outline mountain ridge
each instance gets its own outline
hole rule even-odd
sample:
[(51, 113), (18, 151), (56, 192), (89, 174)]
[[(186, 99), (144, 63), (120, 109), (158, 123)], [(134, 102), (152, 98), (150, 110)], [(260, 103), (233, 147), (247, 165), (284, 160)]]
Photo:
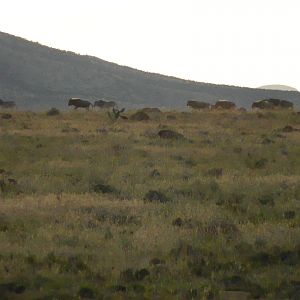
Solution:
[(231, 85), (221, 85), (210, 83), (198, 82), (160, 74), (143, 71), (103, 60), (94, 56), (77, 54), (70, 51), (60, 50), (5, 33), (0, 31), (0, 98), (10, 101), (15, 101), (20, 109), (31, 109), (35, 110), (44, 109), (54, 106), (62, 109), (67, 108), (67, 99), (71, 97), (80, 97), (93, 101), (100, 98), (107, 98), (116, 100), (119, 105), (134, 108), (145, 106), (155, 106), (171, 108), (184, 108), (187, 100), (198, 100), (212, 103), (220, 99), (226, 99), (234, 101), (239, 106), (250, 108), (253, 101), (270, 97), (293, 101), (297, 107), (300, 107), (300, 93), (296, 91), (280, 91), (255, 89), (247, 87), (239, 87)]

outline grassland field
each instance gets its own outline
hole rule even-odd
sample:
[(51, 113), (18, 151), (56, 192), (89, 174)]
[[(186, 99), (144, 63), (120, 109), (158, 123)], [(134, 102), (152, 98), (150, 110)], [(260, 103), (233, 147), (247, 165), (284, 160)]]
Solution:
[[(238, 112), (186, 112), (174, 111), (152, 114), (149, 121), (110, 120), (105, 112), (81, 111), (64, 112), (50, 117), (46, 113), (22, 112), (13, 111), (10, 118), (3, 117), (4, 112), (0, 112), (0, 299), (56, 300), (79, 299), (218, 299), (222, 300), (267, 299), (300, 299), (300, 115), (291, 111)], [(182, 134), (184, 138), (164, 139), (157, 134), (163, 129), (170, 129)]]

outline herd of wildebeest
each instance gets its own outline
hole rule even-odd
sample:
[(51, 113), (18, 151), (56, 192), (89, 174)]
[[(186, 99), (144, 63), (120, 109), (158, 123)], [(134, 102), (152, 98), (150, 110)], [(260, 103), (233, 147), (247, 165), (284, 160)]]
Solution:
[[(219, 100), (213, 105), (209, 103), (200, 101), (191, 100), (187, 102), (187, 106), (197, 110), (223, 109), (227, 109), (232, 110), (237, 109), (235, 103), (231, 101), (225, 100)], [(113, 101), (106, 101), (103, 99), (95, 101), (94, 104), (88, 101), (77, 98), (71, 98), (68, 102), (68, 106), (74, 106), (75, 109), (80, 108), (84, 108), (89, 109), (90, 107), (107, 108), (112, 108), (116, 107), (116, 103)], [(289, 101), (285, 100), (275, 99), (266, 99), (262, 100), (255, 101), (252, 105), (252, 109), (274, 109), (278, 108), (293, 109), (293, 103)], [(240, 108), (237, 110), (246, 111), (246, 108)]]
[[(237, 108), (235, 103), (231, 101), (227, 100), (218, 100), (214, 105), (209, 103), (200, 101), (191, 100), (187, 102), (187, 106), (193, 109), (198, 110), (211, 110), (218, 109), (233, 110), (246, 111), (246, 109), (242, 107), (241, 108)], [(78, 98), (70, 98), (68, 101), (68, 106), (73, 106), (74, 109), (83, 108), (89, 110), (90, 107), (97, 108), (105, 109), (116, 108), (117, 106), (116, 102), (112, 101), (108, 101), (104, 99), (96, 100), (93, 104), (89, 101)], [(275, 99), (270, 98), (256, 101), (252, 103), (252, 109), (293, 109), (293, 103), (289, 101), (285, 100)], [(13, 101), (4, 101), (0, 99), (0, 108), (7, 109), (16, 108), (16, 103)]]

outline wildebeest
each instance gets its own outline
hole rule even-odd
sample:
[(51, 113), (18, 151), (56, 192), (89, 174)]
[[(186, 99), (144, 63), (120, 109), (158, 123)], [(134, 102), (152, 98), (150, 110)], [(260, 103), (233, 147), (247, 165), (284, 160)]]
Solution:
[(74, 109), (81, 108), (87, 108), (85, 109), (89, 110), (89, 107), (92, 106), (92, 103), (88, 102), (90, 101), (79, 99), (81, 98), (70, 98), (68, 102), (68, 106), (74, 106)]
[(108, 108), (112, 108), (116, 106), (116, 103), (113, 101), (107, 101), (100, 99), (102, 100), (98, 100), (94, 102), (94, 107), (105, 108), (103, 109)]
[(275, 99), (269, 98), (271, 99), (266, 99), (255, 101), (252, 105), (252, 109), (273, 109), (284, 108), (286, 109), (293, 108), (293, 103), (289, 101), (285, 100)]
[(252, 105), (252, 109), (271, 109), (275, 106), (272, 103), (266, 100), (258, 100), (260, 101), (255, 101)]
[(213, 108), (218, 109), (234, 109), (236, 108), (236, 104), (233, 102), (226, 100), (221, 100), (217, 101), (213, 107)]
[(187, 101), (187, 106), (191, 107), (191, 108), (200, 110), (203, 109), (210, 109), (211, 105), (211, 104), (204, 102), (197, 101), (191, 100), (189, 101)]
[(0, 101), (0, 107), (3, 108), (14, 108), (16, 107), (16, 103), (12, 101), (3, 101), (1, 98)]

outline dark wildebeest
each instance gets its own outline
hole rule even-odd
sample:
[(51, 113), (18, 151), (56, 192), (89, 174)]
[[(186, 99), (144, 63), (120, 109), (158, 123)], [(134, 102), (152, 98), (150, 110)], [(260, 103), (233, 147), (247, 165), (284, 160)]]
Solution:
[(233, 102), (226, 100), (220, 100), (218, 101), (217, 101), (215, 105), (214, 104), (213, 108), (218, 109), (234, 109), (236, 108), (236, 104)]
[(257, 101), (252, 104), (252, 109), (273, 109), (284, 108), (286, 109), (293, 108), (293, 103), (289, 101), (285, 100), (275, 99), (270, 98), (272, 99), (266, 99)]
[(258, 100), (260, 101), (255, 101), (252, 105), (252, 109), (272, 109), (274, 108), (274, 104), (270, 102), (267, 100)]
[(89, 107), (93, 104), (88, 101), (77, 98), (71, 98), (70, 100), (69, 98), (68, 106), (74, 106), (74, 109), (81, 108), (87, 108), (85, 109), (89, 110)]
[(116, 103), (113, 101), (98, 100), (94, 102), (94, 107), (104, 108), (104, 109), (108, 108), (112, 108), (116, 106)]
[(3, 108), (15, 108), (16, 106), (15, 102), (11, 101), (3, 101), (1, 98), (0, 101), (0, 107)]
[(211, 105), (211, 104), (204, 102), (197, 101), (191, 100), (189, 101), (187, 101), (187, 106), (191, 107), (191, 108), (200, 110), (205, 109), (210, 109)]

